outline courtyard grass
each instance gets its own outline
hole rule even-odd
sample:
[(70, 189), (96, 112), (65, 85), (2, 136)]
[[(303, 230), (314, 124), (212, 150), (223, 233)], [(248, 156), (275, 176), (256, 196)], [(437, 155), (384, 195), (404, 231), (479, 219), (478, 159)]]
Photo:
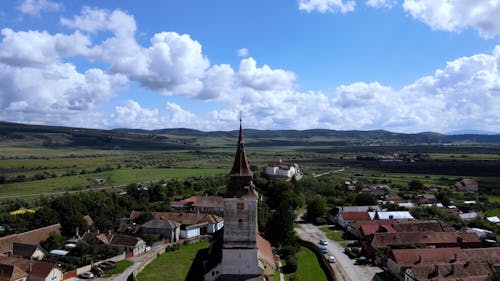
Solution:
[[(305, 247), (300, 247), (300, 251), (296, 255), (298, 267), (297, 271), (294, 273), (289, 273), (285, 274), (285, 280), (289, 281), (291, 276), (294, 275), (299, 276), (301, 281), (326, 281), (327, 279), (325, 274), (321, 267), (320, 268), (319, 262), (316, 256), (312, 251)], [(282, 261), (282, 265), (285, 266), (283, 259)], [(275, 276), (275, 280), (280, 280), (278, 279)]]
[(106, 275), (109, 276), (121, 273), (123, 272), (129, 267), (133, 264), (133, 262), (128, 260), (122, 260), (118, 262), (114, 268), (112, 268), (106, 272)]
[(202, 242), (196, 243), (185, 246), (181, 246), (178, 250), (164, 253), (158, 257), (148, 265), (138, 274), (137, 279), (140, 281), (185, 281), (191, 267), (198, 251), (209, 247), (209, 241), (204, 241)]
[(350, 241), (344, 239), (343, 237), (345, 232), (342, 230), (336, 230), (332, 228), (334, 227), (325, 226), (321, 226), (320, 228), (326, 235), (329, 239), (337, 242), (344, 248), (346, 248)]

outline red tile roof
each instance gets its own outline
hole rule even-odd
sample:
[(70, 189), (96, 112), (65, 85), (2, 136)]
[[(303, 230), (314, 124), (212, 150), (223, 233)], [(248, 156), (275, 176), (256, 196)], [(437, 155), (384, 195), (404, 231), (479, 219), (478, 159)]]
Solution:
[[(223, 221), (221, 217), (211, 214), (193, 213), (171, 212), (152, 212), (154, 218), (159, 220), (166, 219), (170, 220), (175, 221), (184, 225), (193, 225), (205, 223), (213, 224)], [(130, 215), (130, 219), (134, 220), (138, 218), (143, 212), (137, 211), (132, 211)]]
[(385, 248), (391, 245), (413, 245), (417, 244), (434, 245), (452, 244), (473, 243), (480, 245), (481, 242), (479, 238), (475, 233), (457, 232), (428, 232), (409, 232), (387, 233), (377, 233), (373, 234), (373, 238), (370, 244), (373, 248)]
[(371, 220), (371, 219), (368, 212), (364, 211), (366, 212), (342, 212), (341, 215), (344, 220), (349, 221), (356, 221), (367, 220)]
[(444, 232), (445, 230), (442, 225), (441, 222), (435, 221), (397, 221), (392, 224), (392, 225), (397, 232), (416, 232), (427, 231), (440, 232)]
[(491, 266), (486, 263), (467, 263), (465, 264), (449, 264), (427, 265), (418, 265), (411, 268), (412, 275), (417, 280), (422, 281), (426, 280), (433, 281), (460, 281), (464, 280), (471, 281), (487, 281), (489, 274), (494, 272)]
[(361, 232), (362, 230), (363, 235), (368, 235), (381, 232), (384, 233), (394, 233), (397, 231), (389, 224), (364, 224), (360, 226)]
[(60, 234), (61, 225), (59, 224), (49, 226), (45, 227), (18, 234), (14, 234), (0, 238), (0, 253), (5, 253), (12, 252), (13, 243), (15, 242), (29, 244), (37, 245), (41, 242), (49, 238), (51, 232), (55, 232)]
[(500, 247), (493, 247), (489, 248), (485, 248), (465, 249), (463, 250), (468, 259), (476, 261), (482, 261), (494, 263), (500, 263)]
[(0, 257), (0, 264), (9, 265), (13, 265), (19, 268), (30, 275), (38, 277), (45, 279), (54, 268), (57, 268), (57, 264), (43, 261), (31, 260), (1, 256)]
[(18, 267), (14, 265), (2, 264), (0, 264), (0, 281), (12, 281), (27, 277), (28, 277), (28, 273), (25, 272)]
[(265, 271), (269, 273), (274, 273), (275, 268), (276, 268), (273, 254), (271, 244), (259, 234), (258, 233), (257, 238), (258, 256), (262, 263), (264, 263), (266, 267)]
[(399, 266), (403, 267), (426, 264), (447, 263), (452, 262), (450, 261), (464, 263), (466, 260), (466, 256), (460, 247), (455, 247), (451, 248), (431, 248), (409, 249), (392, 249), (392, 256), (394, 257), (394, 261), (398, 263)]

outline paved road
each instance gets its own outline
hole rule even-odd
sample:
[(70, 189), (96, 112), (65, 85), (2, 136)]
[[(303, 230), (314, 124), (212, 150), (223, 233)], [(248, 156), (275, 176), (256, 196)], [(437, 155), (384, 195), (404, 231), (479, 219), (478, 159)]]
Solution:
[(312, 224), (302, 223), (295, 229), (301, 239), (312, 242), (317, 244), (321, 239), (325, 239), (330, 243), (326, 246), (330, 255), (334, 256), (337, 263), (331, 264), (335, 272), (335, 276), (338, 281), (363, 281), (378, 280), (375, 274), (382, 271), (380, 268), (367, 265), (355, 265), (353, 260), (352, 260), (344, 254), (344, 249), (336, 242), (328, 239), (324, 233), (316, 226)]

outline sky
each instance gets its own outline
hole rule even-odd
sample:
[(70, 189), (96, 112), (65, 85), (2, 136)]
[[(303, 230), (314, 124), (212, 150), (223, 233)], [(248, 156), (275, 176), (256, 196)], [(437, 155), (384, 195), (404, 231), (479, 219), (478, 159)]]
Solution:
[(208, 1), (182, 0), (148, 1), (118, 0), (81, 1), (75, 0), (0, 0), (0, 120), (22, 123), (108, 129), (115, 128), (159, 129), (164, 128), (191, 128), (205, 131), (238, 129), (240, 111), (246, 128), (265, 129), (286, 129), (385, 130), (409, 133), (432, 131), (441, 133), (460, 130), (477, 130), (500, 132), (500, 0), (215, 0)]

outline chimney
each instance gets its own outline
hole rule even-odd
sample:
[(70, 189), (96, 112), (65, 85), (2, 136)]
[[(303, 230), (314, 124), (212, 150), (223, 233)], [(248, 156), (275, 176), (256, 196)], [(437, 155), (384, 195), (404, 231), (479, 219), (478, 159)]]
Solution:
[(76, 237), (79, 238), (80, 237), (79, 234), (79, 227), (76, 227)]
[(422, 263), (423, 258), (422, 257), (420, 254), (418, 257), (418, 259), (416, 263), (417, 264)]
[(454, 253), (453, 255), (453, 259), (449, 262), (452, 263), (453, 263), (457, 261), (458, 260), (458, 256), (457, 253)]

